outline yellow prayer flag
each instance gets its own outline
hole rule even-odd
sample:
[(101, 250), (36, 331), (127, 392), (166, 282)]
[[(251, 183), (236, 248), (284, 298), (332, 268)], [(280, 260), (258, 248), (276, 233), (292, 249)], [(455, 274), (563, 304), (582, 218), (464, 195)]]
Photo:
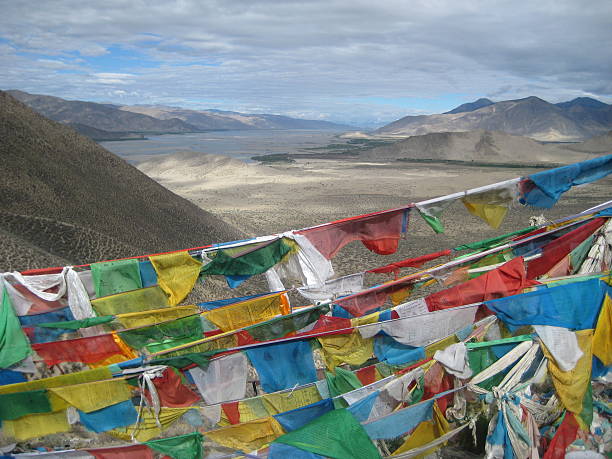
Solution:
[(320, 394), (316, 386), (312, 385), (304, 388), (286, 392), (270, 394), (265, 394), (260, 397), (264, 408), (271, 415), (277, 414), (303, 407), (310, 404), (315, 403), (321, 400)]
[(70, 431), (70, 426), (67, 420), (66, 410), (62, 410), (57, 412), (27, 415), (15, 420), (6, 420), (2, 422), (3, 431), (6, 436), (21, 441), (27, 440), (33, 438), (39, 438), (47, 435), (66, 432)]
[(162, 289), (158, 285), (150, 287), (139, 289), (98, 298), (91, 301), (91, 305), (98, 315), (115, 315), (124, 313), (139, 312), (149, 310), (154, 310), (163, 307), (168, 306), (168, 298)]
[(213, 323), (223, 331), (229, 331), (238, 329), (268, 320), (279, 315), (288, 313), (288, 305), (284, 299), (284, 293), (278, 293), (244, 301), (217, 308), (203, 314), (205, 318)]
[(137, 327), (151, 325), (167, 321), (174, 320), (199, 313), (200, 309), (195, 305), (184, 305), (182, 306), (178, 306), (132, 313), (118, 314), (115, 318), (126, 328)]
[(411, 286), (406, 288), (402, 289), (392, 293), (389, 296), (391, 300), (393, 305), (396, 306), (405, 302), (410, 295), (412, 290)]
[(361, 335), (358, 330), (354, 330), (352, 333), (335, 335), (317, 338), (322, 347), (323, 353), (327, 368), (331, 371), (337, 366), (343, 363), (354, 365), (360, 365), (369, 359), (373, 354), (373, 349), (374, 343), (373, 338), (364, 339)]
[(592, 345), (593, 353), (606, 366), (612, 365), (612, 298), (606, 294), (599, 316), (596, 327), (594, 332)]
[(577, 419), (582, 411), (583, 407), (583, 400), (590, 383), (592, 360), (592, 352), (593, 330), (580, 330), (575, 332), (579, 347), (583, 351), (583, 355), (578, 361), (574, 369), (563, 372), (557, 365), (555, 360), (546, 347), (542, 344), (542, 349), (548, 360), (548, 369), (551, 375), (558, 397), (567, 410), (575, 414)]
[(495, 229), (498, 229), (507, 214), (508, 210), (506, 206), (470, 202), (468, 198), (462, 198), (461, 200), (466, 208), (471, 214), (480, 218), (486, 222), (490, 226)]
[[(437, 403), (433, 403), (433, 420), (421, 422), (399, 448), (393, 452), (392, 457), (408, 451), (412, 449), (421, 447), (431, 442), (450, 431), (450, 427), (447, 420), (441, 412)], [(420, 455), (415, 456), (415, 459), (421, 459), (431, 454), (436, 450), (443, 446), (443, 444), (432, 447)]]
[(241, 451), (252, 451), (260, 448), (270, 443), (277, 438), (285, 433), (279, 423), (273, 417), (268, 417), (244, 423), (225, 427), (203, 433), (206, 437), (223, 446)]
[(169, 297), (169, 304), (173, 306), (181, 302), (192, 290), (199, 275), (202, 263), (191, 257), (187, 251), (184, 251), (148, 257), (149, 258), (158, 276), (158, 284)]
[(7, 394), (28, 391), (43, 389), (47, 389), (97, 381), (112, 378), (112, 373), (107, 367), (89, 370), (46, 378), (25, 382), (0, 386), (0, 394)]
[(436, 351), (443, 350), (447, 347), (458, 342), (458, 338), (454, 335), (451, 335), (439, 341), (437, 341), (425, 347), (425, 352), (426, 358), (433, 357)]
[(149, 408), (145, 408), (139, 423), (122, 428), (116, 429), (106, 432), (122, 440), (131, 441), (132, 432), (134, 432), (134, 438), (140, 442), (145, 442), (158, 436), (192, 407), (180, 408), (176, 408), (162, 407), (159, 416), (159, 421), (161, 425), (161, 429), (157, 425), (154, 413)]
[(87, 413), (101, 409), (130, 399), (132, 395), (131, 387), (124, 379), (117, 379), (104, 381), (88, 383), (49, 389), (49, 391), (66, 401), (70, 405), (82, 411)]

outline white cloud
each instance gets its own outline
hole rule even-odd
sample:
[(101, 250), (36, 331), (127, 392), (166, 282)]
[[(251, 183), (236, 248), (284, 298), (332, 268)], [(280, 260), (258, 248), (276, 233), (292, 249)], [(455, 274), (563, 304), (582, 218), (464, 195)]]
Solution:
[[(0, 86), (87, 100), (108, 100), (109, 90), (120, 89), (123, 103), (170, 103), (198, 107), (198, 101), (220, 101), (216, 108), (306, 115), (315, 118), (327, 113), (330, 119), (351, 121), (378, 120), (384, 121), (428, 110), (422, 99), (458, 95), (465, 101), (484, 95), (500, 99), (537, 95), (554, 102), (588, 94), (608, 102), (612, 101), (612, 47), (605, 45), (612, 40), (612, 3), (605, 0), (593, 0), (586, 6), (573, 0), (511, 1), (426, 1), (316, 0), (305, 2), (195, 0), (134, 2), (112, 0), (96, 3), (73, 0), (1, 2), (0, 36), (13, 45), (0, 44)], [(414, 107), (367, 102), (371, 98), (419, 98)], [(131, 58), (114, 60), (113, 47), (135, 55)], [(60, 63), (81, 72), (64, 74)], [(105, 68), (96, 67), (96, 57), (105, 58)]]

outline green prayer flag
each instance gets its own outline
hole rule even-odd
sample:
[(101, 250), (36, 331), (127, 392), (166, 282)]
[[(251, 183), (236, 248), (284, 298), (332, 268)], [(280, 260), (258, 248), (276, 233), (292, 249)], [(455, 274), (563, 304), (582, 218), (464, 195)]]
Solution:
[(38, 327), (49, 328), (69, 329), (73, 330), (90, 327), (103, 324), (113, 321), (115, 317), (111, 315), (107, 315), (108, 316), (95, 317), (78, 320), (66, 321), (43, 323), (37, 324)]
[[(469, 365), (475, 375), (492, 365), (494, 362), (498, 360), (495, 356), (490, 347), (482, 347), (480, 348), (470, 349), (468, 353), (468, 359)], [(507, 371), (502, 371), (490, 377), (478, 384), (478, 386), (486, 390), (491, 390), (492, 387), (498, 385), (504, 377)]]
[(425, 221), (437, 234), (444, 233), (444, 228), (443, 224), (439, 218), (433, 216), (427, 215), (423, 212), (419, 212), (421, 216)]
[(7, 420), (14, 420), (30, 414), (44, 413), (48, 413), (52, 412), (51, 405), (45, 389), (39, 390), (28, 391), (6, 394), (0, 394), (0, 421)]
[(29, 342), (22, 329), (19, 321), (14, 312), (7, 290), (2, 287), (2, 301), (0, 307), (0, 369), (7, 368), (25, 359), (32, 351)]
[(286, 243), (282, 237), (273, 241), (256, 244), (238, 252), (234, 249), (230, 250), (219, 250), (210, 263), (206, 264), (202, 269), (202, 273), (209, 275), (213, 274), (231, 276), (249, 276), (263, 273), (275, 265), (288, 253), (292, 250), (292, 246)]
[(518, 236), (532, 231), (538, 228), (537, 226), (531, 226), (526, 228), (494, 237), (479, 241), (458, 246), (453, 249), (453, 251), (472, 250), (486, 249), (491, 248), (501, 242), (514, 236)]
[(203, 454), (203, 449), (202, 445), (204, 438), (202, 434), (198, 432), (193, 432), (193, 433), (172, 437), (144, 442), (147, 446), (156, 451), (171, 457), (174, 459), (201, 459)]
[(140, 350), (146, 347), (152, 352), (156, 352), (183, 344), (203, 339), (203, 331), (199, 315), (194, 315), (165, 322), (137, 329), (122, 331), (118, 331), (119, 336), (132, 348)]
[(363, 386), (357, 376), (352, 372), (339, 367), (335, 367), (335, 374), (326, 371), (326, 380), (328, 385), (330, 396), (332, 398), (350, 391), (354, 390)]
[(290, 445), (300, 449), (334, 459), (377, 459), (381, 458), (379, 451), (370, 439), (362, 426), (347, 409), (336, 409), (328, 412), (302, 427), (277, 438), (274, 442)]
[(92, 278), (96, 295), (98, 298), (114, 294), (142, 288), (142, 283), (140, 275), (139, 261), (136, 259), (127, 259), (107, 262), (93, 263), (91, 267)]
[(207, 368), (211, 357), (221, 352), (225, 352), (225, 349), (219, 349), (219, 350), (197, 353), (187, 353), (179, 356), (163, 357), (155, 359), (150, 362), (153, 365), (165, 365), (177, 368), (184, 368), (193, 364), (205, 369)]
[(263, 341), (285, 337), (288, 333), (297, 331), (317, 321), (321, 315), (326, 314), (329, 310), (329, 305), (323, 305), (299, 311), (250, 326), (244, 329), (256, 340)]
[(577, 273), (588, 254), (591, 248), (595, 238), (595, 235), (592, 235), (583, 241), (580, 245), (570, 252), (570, 263), (573, 274)]

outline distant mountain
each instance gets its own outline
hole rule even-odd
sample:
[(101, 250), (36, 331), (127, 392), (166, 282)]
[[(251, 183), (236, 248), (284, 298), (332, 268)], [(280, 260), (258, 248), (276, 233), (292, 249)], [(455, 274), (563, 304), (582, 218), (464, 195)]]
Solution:
[(236, 112), (213, 110), (190, 110), (174, 107), (144, 105), (126, 106), (67, 100), (51, 96), (31, 94), (10, 89), (9, 94), (29, 106), (42, 115), (59, 122), (75, 126), (85, 135), (98, 140), (106, 140), (107, 134), (93, 130), (87, 131), (85, 126), (110, 133), (109, 137), (116, 137), (112, 133), (137, 133), (141, 134), (198, 132), (211, 130), (278, 129), (292, 129), (341, 130), (354, 129), (354, 127), (324, 121), (297, 119), (279, 115), (261, 114), (244, 114)]
[[(568, 163), (588, 159), (600, 151), (590, 151), (580, 148), (578, 144), (560, 144), (544, 143), (525, 137), (512, 135), (496, 131), (477, 130), (466, 132), (446, 132), (412, 136), (389, 145), (373, 148), (362, 153), (359, 158), (371, 160), (396, 160), (400, 159), (422, 161), (455, 161), (483, 163), (510, 164), (523, 164)], [(612, 137), (606, 140), (602, 138), (598, 145), (601, 149), (607, 141), (608, 149), (612, 149)]]
[(324, 121), (299, 119), (279, 115), (263, 114), (245, 114), (237, 112), (216, 110), (191, 110), (173, 107), (157, 106), (124, 106), (120, 109), (131, 112), (145, 114), (162, 120), (176, 118), (192, 125), (201, 130), (222, 129), (290, 129), (343, 130), (355, 128), (350, 126)]
[(448, 112), (444, 112), (447, 114), (454, 114), (459, 113), (470, 112), (478, 109), (484, 107), (494, 104), (490, 99), (485, 98), (481, 98), (473, 102), (469, 103), (465, 103)]
[(24, 103), (42, 115), (53, 120), (66, 124), (74, 123), (112, 132), (129, 132), (152, 133), (162, 132), (167, 133), (176, 133), (193, 132), (196, 128), (179, 119), (162, 120), (146, 115), (124, 111), (113, 105), (79, 101), (71, 101), (51, 96), (30, 94), (20, 91), (6, 91), (12, 96)]
[(120, 158), (66, 126), (45, 118), (4, 92), (0, 91), (0, 195), (0, 265), (1, 271), (72, 264), (200, 246), (214, 242), (240, 239), (245, 236), (229, 224), (166, 189)]
[[(408, 116), (380, 128), (375, 133), (380, 135), (403, 136), (420, 135), (437, 132), (461, 132), (479, 129), (505, 132), (509, 134), (524, 136), (543, 141), (577, 141), (603, 134), (612, 128), (612, 106), (592, 99), (580, 98), (573, 101), (559, 104), (552, 104), (536, 97), (532, 96), (522, 99), (497, 102), (468, 111), (474, 105), (466, 104), (444, 114)], [(478, 104), (478, 100), (472, 104)]]

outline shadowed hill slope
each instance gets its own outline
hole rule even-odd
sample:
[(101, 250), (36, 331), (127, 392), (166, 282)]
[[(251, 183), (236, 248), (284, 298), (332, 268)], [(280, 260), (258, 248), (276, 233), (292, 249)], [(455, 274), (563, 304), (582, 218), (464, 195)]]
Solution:
[(0, 197), (0, 271), (84, 262), (184, 248), (240, 238), (242, 234), (235, 228), (166, 189), (121, 159), (70, 128), (45, 118), (0, 90)]

